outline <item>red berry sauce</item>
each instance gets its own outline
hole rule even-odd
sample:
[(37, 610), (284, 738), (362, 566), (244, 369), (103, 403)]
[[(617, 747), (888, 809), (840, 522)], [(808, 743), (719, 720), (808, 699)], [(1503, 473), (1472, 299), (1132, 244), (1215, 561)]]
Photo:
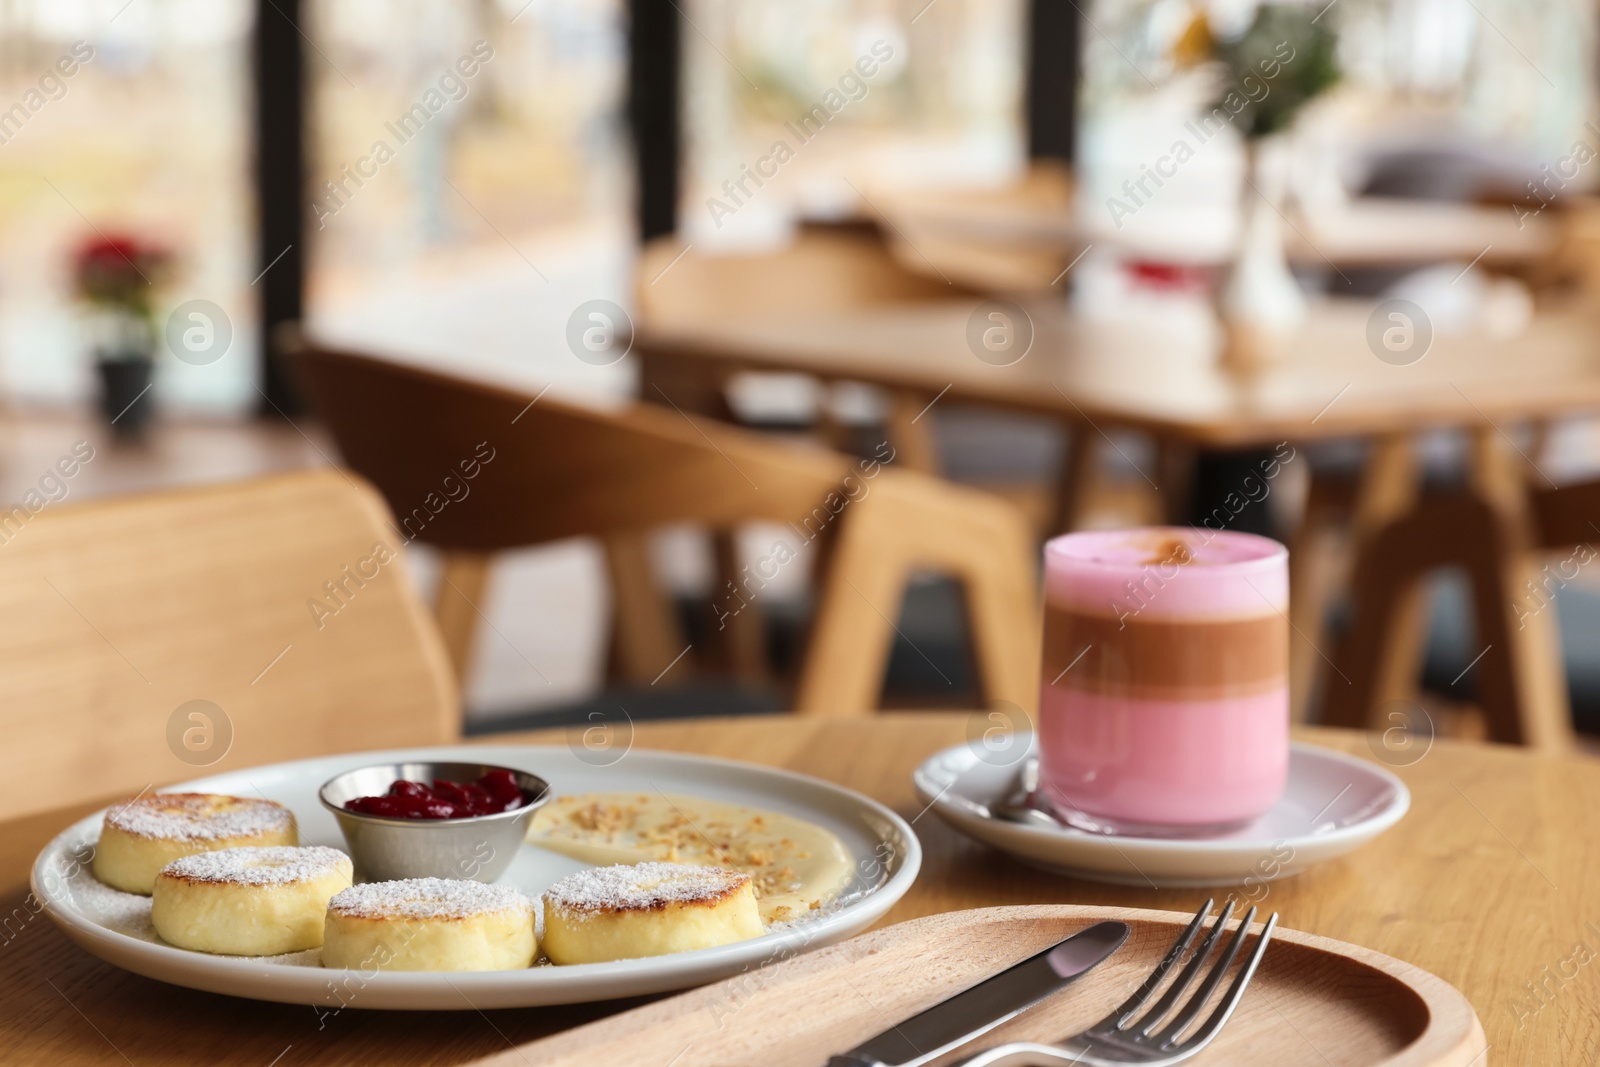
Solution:
[(430, 784), (403, 780), (394, 782), (385, 795), (354, 798), (342, 805), (346, 811), (387, 817), (431, 820), (473, 817), (514, 810), (525, 806), (527, 800), (512, 771), (494, 770), (472, 783), (459, 783), (436, 779)]

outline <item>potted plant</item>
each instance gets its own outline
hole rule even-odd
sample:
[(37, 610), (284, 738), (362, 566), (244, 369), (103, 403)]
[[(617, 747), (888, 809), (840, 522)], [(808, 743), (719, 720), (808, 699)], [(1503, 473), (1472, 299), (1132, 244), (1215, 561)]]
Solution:
[(1245, 140), (1247, 155), (1241, 238), (1230, 273), (1219, 295), (1219, 311), (1225, 334), (1224, 365), (1235, 372), (1250, 374), (1279, 359), (1290, 336), (1305, 318), (1305, 301), (1289, 269), (1284, 249), (1284, 208), (1291, 160), (1285, 135), (1306, 104), (1339, 80), (1334, 35), (1314, 9), (1294, 2), (1262, 3), (1247, 29), (1235, 39), (1215, 42), (1214, 57), (1221, 63), (1223, 90), (1214, 107), (1232, 115), (1231, 124)]
[(89, 307), (88, 321), (91, 345), (100, 383), (100, 408), (118, 436), (128, 440), (140, 436), (154, 409), (150, 397), (157, 340), (154, 305), (158, 282), (164, 274), (169, 258), (164, 250), (128, 236), (97, 234), (81, 246), (74, 258), (74, 274), (77, 292)]

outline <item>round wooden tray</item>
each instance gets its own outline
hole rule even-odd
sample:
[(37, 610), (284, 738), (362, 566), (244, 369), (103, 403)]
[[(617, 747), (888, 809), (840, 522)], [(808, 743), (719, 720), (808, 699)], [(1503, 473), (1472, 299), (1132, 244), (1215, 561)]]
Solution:
[[(508, 1067), (605, 1067), (669, 1061), (674, 1067), (821, 1067), (830, 1057), (1086, 926), (1108, 918), (1129, 922), (1133, 931), (1125, 947), (1075, 985), (939, 1063), (1008, 1041), (1051, 1041), (1087, 1028), (1133, 992), (1192, 915), (1179, 913), (1081, 906), (1028, 906), (954, 912), (902, 922), (818, 952), (772, 962), (751, 972), (499, 1054), (480, 1063)], [(1472, 1006), (1453, 986), (1416, 967), (1364, 948), (1279, 927), (1245, 998), (1215, 1043), (1190, 1062), (1197, 1066), (1305, 1064), (1333, 1067), (1483, 1067), (1485, 1036)]]

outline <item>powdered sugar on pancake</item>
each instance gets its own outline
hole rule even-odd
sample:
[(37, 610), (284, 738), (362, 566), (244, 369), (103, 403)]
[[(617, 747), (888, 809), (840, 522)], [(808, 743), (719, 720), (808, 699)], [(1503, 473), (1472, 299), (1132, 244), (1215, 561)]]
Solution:
[(465, 880), (424, 878), (360, 884), (341, 891), (330, 900), (329, 909), (350, 918), (419, 920), (440, 919), (460, 919), (514, 909), (532, 915), (532, 903), (525, 895), (510, 887)]
[(192, 882), (259, 886), (290, 885), (311, 881), (339, 871), (351, 871), (351, 861), (344, 853), (332, 848), (317, 846), (299, 847), (278, 846), (274, 847), (243, 847), (200, 853), (177, 860), (162, 869), (161, 877), (178, 878)]
[(106, 812), (105, 823), (127, 833), (148, 838), (175, 840), (223, 840), (254, 837), (287, 829), (295, 823), (292, 813), (281, 805), (267, 800), (192, 793), (169, 793), (138, 798)]
[(751, 882), (748, 874), (719, 868), (655, 862), (599, 867), (575, 873), (556, 883), (545, 894), (546, 904), (568, 913), (658, 909), (670, 904), (705, 904), (723, 899)]

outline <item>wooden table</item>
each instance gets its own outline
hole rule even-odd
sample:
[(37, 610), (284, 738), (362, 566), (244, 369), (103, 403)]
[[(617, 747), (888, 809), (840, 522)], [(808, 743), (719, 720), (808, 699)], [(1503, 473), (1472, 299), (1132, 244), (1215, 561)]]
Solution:
[[(1413, 808), (1400, 825), (1363, 850), (1272, 886), (1264, 902), (1287, 926), (1359, 944), (1419, 965), (1457, 986), (1474, 1003), (1490, 1042), (1489, 1064), (1593, 1064), (1600, 1048), (1600, 897), (1600, 763), (1585, 758), (1543, 755), (1512, 748), (1439, 741), (1415, 765), (1396, 769), (1413, 793)], [(235, 999), (174, 987), (119, 971), (72, 946), (43, 915), (32, 916), (27, 900), (26, 874), (36, 853), (59, 830), (95, 806), (83, 806), (0, 824), (0, 904), (6, 915), (0, 977), (0, 1057), (17, 1064), (255, 1067), (352, 1064), (435, 1065), (463, 1063), (639, 1002), (491, 1012), (398, 1013), (351, 1010), (324, 1017), (315, 1009)], [(1107, 887), (1035, 871), (956, 833), (922, 808), (909, 783), (912, 768), (933, 751), (965, 741), (969, 716), (946, 713), (835, 720), (783, 718), (652, 724), (637, 727), (635, 747), (683, 750), (760, 762), (808, 773), (863, 791), (911, 819), (925, 849), (923, 873), (886, 922), (953, 910), (1005, 904), (1092, 903), (1189, 911), (1198, 905), (1199, 892)], [(1316, 729), (1301, 736), (1335, 748), (1370, 757), (1364, 735)], [(531, 743), (562, 743), (562, 732), (515, 737)]]
[[(1257, 447), (1289, 452), (1308, 441), (1363, 437), (1374, 442), (1351, 505), (1357, 548), (1414, 514), (1422, 485), (1412, 441), (1420, 429), (1456, 428), (1471, 440), (1468, 494), (1489, 515), (1487, 529), (1458, 532), (1493, 544), (1482, 585), (1501, 594), (1486, 615), (1492, 693), (1482, 698), (1494, 738), (1565, 748), (1571, 740), (1553, 611), (1519, 619), (1513, 599), (1537, 573), (1530, 489), (1548, 482), (1507, 434), (1522, 425), (1600, 409), (1600, 317), (1587, 305), (1540, 313), (1516, 339), (1436, 332), (1424, 357), (1405, 366), (1380, 360), (1368, 340), (1375, 304), (1348, 300), (1317, 303), (1284, 362), (1250, 378), (1227, 373), (1216, 360), (1220, 336), (1207, 305), (1164, 305), (1139, 316), (1087, 317), (1068, 312), (1059, 298), (1018, 304), (1034, 334), (1025, 355), (1003, 366), (977, 356), (968, 327), (994, 310), (975, 301), (905, 304), (840, 314), (728, 316), (708, 321), (646, 324), (637, 339), (647, 396), (667, 395), (680, 407), (716, 412), (728, 381), (742, 371), (787, 371), (880, 385), (890, 397), (888, 428), (901, 462), (936, 471), (940, 463), (926, 413), (933, 404), (969, 403), (1060, 419), (1071, 441), (1058, 492), (1052, 529), (1072, 529), (1082, 515), (1085, 483), (1111, 428), (1144, 431), (1158, 444), (1158, 467), (1139, 473), (1163, 495), (1174, 518), (1186, 497), (1185, 472), (1195, 450)], [(1334, 666), (1339, 683), (1331, 698), (1340, 720), (1354, 725), (1388, 701), (1412, 697), (1420, 660), (1420, 625), (1407, 625), (1370, 670)], [(1293, 621), (1299, 638), (1293, 680), (1299, 709), (1324, 665), (1335, 660), (1321, 640), (1325, 590), (1302, 566), (1316, 530), (1308, 528), (1291, 548)], [(1421, 610), (1414, 596), (1401, 612), (1413, 621)]]
[(1600, 316), (1585, 306), (1541, 314), (1516, 338), (1496, 339), (1477, 330), (1463, 335), (1436, 335), (1428, 354), (1406, 367), (1382, 362), (1368, 346), (1367, 331), (1376, 303), (1335, 299), (1315, 304), (1283, 362), (1250, 379), (1228, 374), (1215, 359), (1220, 337), (1206, 305), (1174, 303), (1127, 315), (1090, 318), (1066, 311), (1060, 298), (1019, 303), (1035, 331), (1031, 350), (1011, 364), (997, 366), (978, 357), (968, 342), (967, 329), (981, 303), (969, 300), (890, 305), (847, 313), (741, 316), (734, 310), (714, 321), (641, 326), (636, 342), (648, 383), (660, 383), (676, 403), (698, 399), (697, 390), (723, 384), (740, 371), (788, 371), (882, 385), (916, 416), (935, 397), (1065, 418), (1093, 434), (1091, 426), (1137, 428), (1162, 439), (1221, 449), (1379, 434), (1432, 427), (1506, 425), (1600, 407)]
[[(996, 256), (1007, 253), (1028, 264), (1044, 250), (1059, 250), (1073, 256), (1089, 244), (1164, 261), (1219, 263), (1231, 257), (1230, 242), (1181, 236), (1159, 226), (1116, 227), (1105, 208), (1073, 206), (1065, 195), (1051, 199), (951, 190), (880, 193), (872, 202), (906, 245), (903, 262), (914, 268), (921, 257), (945, 272), (962, 269), (959, 257), (977, 248)], [(1511, 267), (1543, 260), (1557, 253), (1563, 232), (1554, 213), (1520, 220), (1510, 207), (1376, 197), (1360, 197), (1315, 211), (1295, 210), (1288, 216), (1284, 249), (1291, 262), (1308, 267), (1404, 267), (1446, 262), (1476, 262), (1487, 267)]]

